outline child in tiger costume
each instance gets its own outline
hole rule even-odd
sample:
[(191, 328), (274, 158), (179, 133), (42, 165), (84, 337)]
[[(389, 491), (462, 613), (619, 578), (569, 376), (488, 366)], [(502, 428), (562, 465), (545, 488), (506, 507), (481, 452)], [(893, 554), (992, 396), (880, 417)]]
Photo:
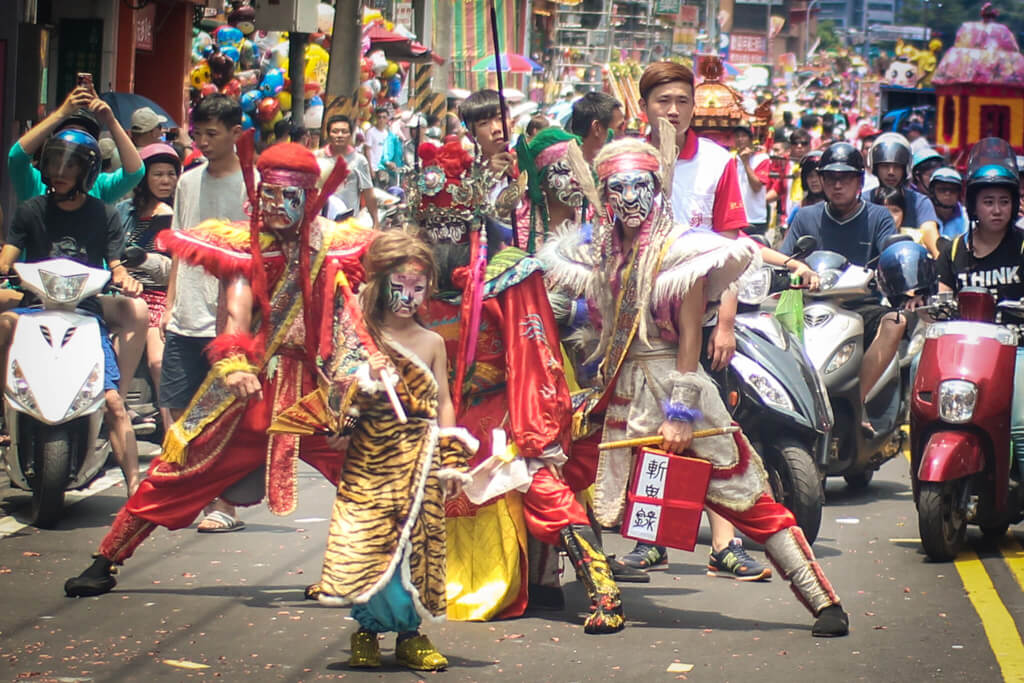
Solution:
[[(396, 657), (399, 664), (415, 670), (446, 669), (448, 661), (417, 628), (424, 619), (433, 622), (444, 620), (446, 609), (445, 534), (445, 495), (456, 495), (462, 482), (468, 481), (467, 459), (477, 448), (477, 440), (455, 424), (455, 415), (448, 387), (446, 349), (441, 336), (422, 327), (416, 314), (437, 278), (433, 255), (427, 244), (397, 230), (377, 237), (366, 254), (368, 280), (360, 295), (366, 329), (379, 349), (356, 373), (360, 378), (348, 413), (359, 416), (348, 435), (332, 441), (347, 452), (333, 509), (318, 600), (327, 606), (352, 606), (351, 615), (360, 625), (351, 638), (350, 667), (368, 668), (381, 666), (378, 633), (397, 632)], [(398, 375), (396, 391), (408, 419), (401, 421), (385, 394), (382, 371)]]

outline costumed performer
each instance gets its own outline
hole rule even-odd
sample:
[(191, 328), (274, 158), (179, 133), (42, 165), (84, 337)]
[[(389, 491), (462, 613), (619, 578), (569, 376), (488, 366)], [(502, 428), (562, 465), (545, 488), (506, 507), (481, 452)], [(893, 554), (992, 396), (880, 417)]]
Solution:
[[(398, 230), (378, 235), (364, 257), (368, 279), (360, 295), (366, 327), (379, 351), (370, 356), (368, 365), (361, 366), (352, 406), (358, 416), (350, 432), (334, 444), (347, 450), (333, 511), (318, 598), (323, 605), (352, 606), (351, 614), (360, 627), (351, 637), (351, 668), (373, 668), (381, 665), (378, 633), (397, 632), (396, 657), (399, 664), (417, 670), (441, 670), (449, 662), (418, 629), (423, 620), (433, 623), (445, 619), (446, 605), (444, 500), (469, 479), (466, 462), (478, 444), (466, 430), (455, 427), (454, 411), (448, 388), (447, 361), (444, 339), (420, 325), (417, 314), (437, 277), (432, 252), (424, 242)], [(407, 420), (399, 421), (380, 380), (382, 371), (398, 374), (395, 388)]]
[[(597, 356), (603, 358), (600, 372), (605, 387), (602, 441), (613, 441), (657, 434), (663, 438), (663, 448), (676, 454), (692, 448), (696, 457), (710, 461), (713, 469), (705, 503), (757, 542), (764, 543), (767, 553), (803, 603), (817, 618), (812, 631), (815, 636), (840, 636), (848, 633), (848, 618), (791, 513), (769, 496), (763, 463), (741, 432), (692, 440), (694, 430), (727, 427), (732, 421), (715, 387), (700, 366), (701, 326), (707, 303), (716, 301), (750, 265), (759, 266), (758, 250), (751, 240), (729, 240), (711, 232), (675, 223), (662, 188), (672, 186), (671, 171), (677, 153), (669, 135), (661, 152), (641, 141), (623, 140), (608, 144), (594, 160), (600, 189), (583, 184), (603, 221), (592, 242), (570, 235), (548, 243), (542, 253), (552, 282), (586, 292), (603, 322)], [(629, 448), (602, 451), (596, 467), (595, 514), (601, 525), (610, 526), (621, 522), (633, 457)], [(575, 147), (569, 151), (575, 166), (583, 157)]]
[[(249, 195), (257, 207), (249, 223), (204, 222), (190, 230), (162, 233), (159, 242), (184, 261), (202, 266), (221, 281), (220, 308), (224, 327), (207, 349), (214, 366), (183, 415), (168, 431), (161, 456), (154, 461), (145, 480), (119, 512), (88, 569), (64, 584), (68, 597), (100, 595), (115, 588), (114, 566), (123, 563), (158, 525), (173, 530), (187, 527), (208, 503), (238, 481), (265, 466), (267, 503), (274, 514), (290, 515), (297, 503), (296, 458), (302, 458), (336, 484), (343, 456), (327, 444), (325, 436), (300, 437), (294, 434), (267, 434), (271, 419), (317, 388), (322, 374), (318, 366), (329, 365), (332, 353), (350, 353), (359, 341), (346, 339), (341, 321), (343, 305), (335, 280), (341, 270), (353, 281), (362, 281), (361, 258), (373, 232), (352, 220), (339, 225), (317, 216), (325, 199), (348, 172), (340, 160), (320, 192), (315, 189), (320, 170), (310, 150), (292, 142), (270, 146), (259, 158), (260, 184)], [(252, 165), (244, 159), (242, 165), (251, 188)]]
[[(557, 329), (548, 300), (539, 262), (519, 249), (506, 248), (488, 258), (488, 249), (501, 239), (487, 239), (488, 218), (509, 218), (511, 212), (496, 209), (490, 198), (497, 179), (451, 139), (440, 149), (426, 142), (419, 148), (423, 169), (410, 196), (410, 205), (434, 251), (440, 271), (440, 291), (424, 306), (423, 321), (445, 339), (454, 374), (452, 394), (458, 424), (465, 426), (482, 445), (471, 462), (477, 474), (464, 493), (448, 502), (448, 617), (459, 620), (483, 620), (520, 616), (527, 607), (530, 572), (526, 534), (547, 545), (565, 548), (581, 582), (585, 585), (594, 609), (584, 621), (587, 633), (615, 632), (624, 626), (619, 591), (586, 513), (561, 475), (568, 443), (571, 405), (558, 344)], [(492, 111), (478, 108), (484, 122), (499, 113), (496, 101)]]

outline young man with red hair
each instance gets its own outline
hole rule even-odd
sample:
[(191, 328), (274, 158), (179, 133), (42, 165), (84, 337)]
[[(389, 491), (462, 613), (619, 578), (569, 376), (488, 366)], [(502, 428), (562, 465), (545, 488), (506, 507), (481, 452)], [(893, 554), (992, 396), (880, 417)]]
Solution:
[(340, 270), (356, 282), (364, 273), (359, 261), (373, 232), (352, 220), (338, 225), (317, 217), (324, 199), (348, 172), (341, 162), (318, 193), (319, 168), (312, 152), (295, 143), (281, 143), (266, 150), (259, 159), (260, 183), (250, 196), (259, 209), (248, 223), (209, 220), (190, 230), (161, 234), (167, 249), (185, 262), (200, 265), (220, 280), (219, 335), (206, 348), (213, 367), (181, 418), (169, 429), (161, 456), (153, 463), (147, 477), (123, 507), (100, 545), (95, 561), (84, 573), (65, 582), (65, 592), (70, 597), (100, 595), (115, 588), (112, 567), (128, 558), (157, 525), (176, 530), (188, 526), (203, 508), (232, 485), (265, 466), (267, 503), (275, 514), (290, 515), (297, 503), (296, 454), (336, 484), (342, 460), (341, 452), (331, 448), (324, 437), (267, 432), (273, 418), (318, 387), (318, 361), (327, 369), (335, 367), (335, 351), (345, 352), (335, 281)]

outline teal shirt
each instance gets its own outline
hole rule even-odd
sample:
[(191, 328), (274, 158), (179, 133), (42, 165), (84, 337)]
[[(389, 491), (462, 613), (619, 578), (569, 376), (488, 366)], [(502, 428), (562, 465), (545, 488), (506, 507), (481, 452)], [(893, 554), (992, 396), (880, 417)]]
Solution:
[[(15, 142), (8, 155), (8, 167), (16, 197), (19, 203), (36, 196), (44, 195), (47, 189), (42, 180), (40, 171), (33, 165), (31, 156), (24, 151), (19, 142)], [(132, 174), (126, 173), (123, 168), (109, 173), (100, 173), (96, 181), (88, 194), (98, 198), (108, 204), (114, 203), (130, 192), (145, 176), (145, 165)]]

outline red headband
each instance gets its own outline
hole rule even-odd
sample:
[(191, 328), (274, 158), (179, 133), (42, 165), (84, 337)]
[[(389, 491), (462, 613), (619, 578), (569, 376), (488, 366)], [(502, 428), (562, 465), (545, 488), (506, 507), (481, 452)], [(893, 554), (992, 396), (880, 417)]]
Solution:
[(319, 178), (318, 174), (314, 174), (297, 170), (271, 167), (263, 169), (260, 176), (261, 183), (267, 183), (276, 185), (300, 187), (306, 189), (311, 189), (315, 187)]
[(649, 171), (657, 174), (660, 169), (659, 161), (649, 153), (637, 152), (624, 152), (602, 162), (596, 169), (599, 179), (603, 181), (614, 173), (628, 171)]

